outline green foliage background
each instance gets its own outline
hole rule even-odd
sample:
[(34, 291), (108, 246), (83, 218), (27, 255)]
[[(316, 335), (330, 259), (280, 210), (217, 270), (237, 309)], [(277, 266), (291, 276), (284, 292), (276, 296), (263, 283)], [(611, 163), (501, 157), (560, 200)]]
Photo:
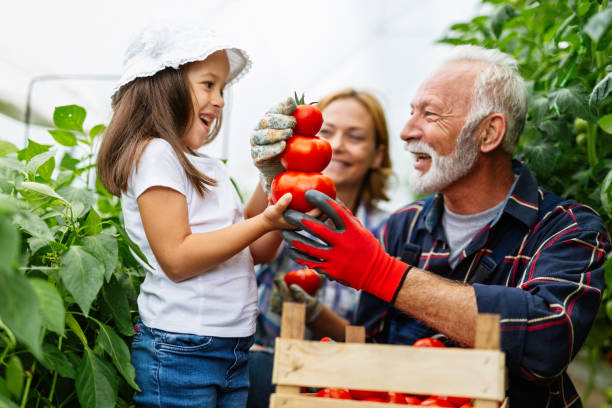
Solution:
[[(571, 0), (513, 1), (483, 0), (483, 9), (491, 11), (466, 22), (452, 25), (441, 42), (454, 45), (472, 44), (499, 49), (514, 56), (519, 61), (521, 75), (527, 80), (529, 96), (528, 122), (519, 142), (518, 156), (534, 170), (541, 184), (549, 190), (592, 207), (602, 216), (609, 232), (612, 231), (612, 5), (607, 1)], [(612, 259), (607, 259), (605, 275), (607, 288), (595, 324), (583, 349), (591, 363), (592, 376), (597, 362), (612, 350)], [(608, 391), (612, 402), (612, 387)]]
[(82, 107), (72, 105), (55, 108), (54, 115), (55, 129), (49, 131), (56, 142), (68, 148), (56, 164), (57, 152), (49, 145), (41, 145), (31, 140), (22, 151), (6, 141), (0, 141), (0, 407), (71, 406), (98, 407), (128, 406), (137, 387), (126, 340), (133, 335), (137, 292), (144, 273), (134, 256), (144, 257), (139, 249), (129, 240), (122, 225), (119, 200), (108, 193), (94, 178), (92, 173), (94, 145), (105, 129), (104, 125), (95, 126), (87, 132), (82, 128), (87, 113)]

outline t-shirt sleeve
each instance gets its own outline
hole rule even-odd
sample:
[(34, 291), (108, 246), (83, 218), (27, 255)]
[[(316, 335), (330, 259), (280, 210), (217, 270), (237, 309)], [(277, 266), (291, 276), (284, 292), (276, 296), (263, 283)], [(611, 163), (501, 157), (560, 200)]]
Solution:
[(187, 179), (185, 171), (171, 146), (165, 141), (161, 139), (153, 139), (146, 147), (135, 169), (130, 178), (130, 184), (136, 199), (148, 189), (155, 186), (167, 187), (177, 191), (186, 196), (186, 185)]

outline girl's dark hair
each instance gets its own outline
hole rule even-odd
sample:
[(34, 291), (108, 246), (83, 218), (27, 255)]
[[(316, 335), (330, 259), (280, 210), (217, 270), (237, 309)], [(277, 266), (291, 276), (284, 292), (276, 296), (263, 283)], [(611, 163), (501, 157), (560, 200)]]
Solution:
[[(113, 115), (102, 141), (97, 159), (97, 173), (101, 182), (108, 191), (117, 196), (126, 191), (129, 177), (139, 160), (148, 142), (154, 138), (161, 138), (168, 142), (172, 147), (184, 169), (188, 178), (201, 196), (208, 190), (207, 186), (216, 186), (216, 181), (197, 170), (186, 156), (185, 149), (181, 139), (194, 119), (192, 96), (183, 65), (177, 69), (169, 67), (149, 77), (138, 78), (121, 87), (112, 99)], [(219, 115), (205, 143), (211, 142), (219, 132), (223, 115)]]
[(363, 202), (369, 207), (373, 207), (378, 200), (389, 201), (386, 191), (389, 183), (389, 179), (392, 173), (389, 149), (389, 137), (386, 119), (381, 103), (370, 93), (366, 91), (358, 91), (351, 88), (347, 88), (335, 92), (324, 97), (317, 104), (318, 109), (322, 111), (334, 101), (345, 99), (353, 99), (360, 103), (368, 112), (373, 120), (375, 132), (375, 149), (383, 144), (383, 155), (381, 163), (379, 167), (368, 170), (364, 178), (358, 199)]

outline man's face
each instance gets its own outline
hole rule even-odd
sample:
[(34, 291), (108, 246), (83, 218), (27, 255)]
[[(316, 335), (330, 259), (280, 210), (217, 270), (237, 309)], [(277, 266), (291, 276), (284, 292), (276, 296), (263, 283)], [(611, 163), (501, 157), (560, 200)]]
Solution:
[(470, 124), (464, 127), (466, 117), (469, 112), (474, 81), (478, 72), (478, 65), (471, 62), (454, 62), (445, 65), (439, 69), (421, 85), (411, 105), (411, 117), (402, 131), (401, 136), (406, 142), (406, 149), (412, 153), (413, 165), (409, 179), (414, 190), (422, 194), (427, 194), (442, 191), (467, 174), (472, 169), (477, 158), (479, 150), (474, 132), (476, 128)]

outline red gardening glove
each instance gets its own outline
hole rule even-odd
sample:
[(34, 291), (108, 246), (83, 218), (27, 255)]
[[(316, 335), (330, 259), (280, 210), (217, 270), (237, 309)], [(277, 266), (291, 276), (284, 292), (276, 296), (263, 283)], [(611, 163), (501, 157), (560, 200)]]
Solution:
[(291, 246), (288, 251), (289, 256), (299, 263), (317, 271), (356, 289), (361, 289), (393, 304), (397, 292), (411, 266), (400, 261), (386, 253), (372, 233), (361, 224), (345, 206), (316, 190), (308, 190), (305, 199), (318, 208), (333, 221), (335, 228), (303, 213), (292, 210), (285, 211), (284, 217), (288, 222), (310, 233), (323, 242), (318, 242), (294, 231), (282, 230), (282, 236)]

